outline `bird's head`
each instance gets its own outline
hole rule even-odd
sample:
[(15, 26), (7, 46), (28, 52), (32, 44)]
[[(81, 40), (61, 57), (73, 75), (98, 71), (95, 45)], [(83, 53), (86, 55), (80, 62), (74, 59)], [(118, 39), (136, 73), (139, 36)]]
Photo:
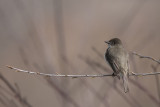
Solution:
[(118, 38), (114, 38), (108, 41), (105, 41), (105, 44), (106, 42), (109, 46), (122, 45), (122, 43), (120, 39)]

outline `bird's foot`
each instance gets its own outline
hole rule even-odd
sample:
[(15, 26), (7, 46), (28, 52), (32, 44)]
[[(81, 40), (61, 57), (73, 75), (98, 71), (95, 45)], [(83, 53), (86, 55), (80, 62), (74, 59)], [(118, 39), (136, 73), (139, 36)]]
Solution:
[(117, 75), (114, 73), (113, 72), (112, 77), (115, 77)]

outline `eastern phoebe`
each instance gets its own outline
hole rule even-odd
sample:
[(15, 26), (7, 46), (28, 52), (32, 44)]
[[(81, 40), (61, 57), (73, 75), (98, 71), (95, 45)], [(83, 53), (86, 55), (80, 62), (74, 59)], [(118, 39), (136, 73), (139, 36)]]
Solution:
[(128, 85), (129, 69), (128, 57), (128, 53), (125, 50), (120, 39), (118, 38), (114, 38), (108, 41), (106, 41), (104, 42), (108, 44), (108, 47), (105, 54), (105, 58), (108, 63), (112, 69), (114, 71), (113, 76), (117, 76), (120, 80), (121, 77), (123, 79), (124, 91), (125, 93), (129, 91)]

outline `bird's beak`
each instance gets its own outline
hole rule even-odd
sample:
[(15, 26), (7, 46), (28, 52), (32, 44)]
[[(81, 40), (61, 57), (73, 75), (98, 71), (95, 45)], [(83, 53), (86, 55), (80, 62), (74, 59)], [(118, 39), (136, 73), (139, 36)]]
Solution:
[(108, 41), (104, 41), (105, 43), (110, 44)]

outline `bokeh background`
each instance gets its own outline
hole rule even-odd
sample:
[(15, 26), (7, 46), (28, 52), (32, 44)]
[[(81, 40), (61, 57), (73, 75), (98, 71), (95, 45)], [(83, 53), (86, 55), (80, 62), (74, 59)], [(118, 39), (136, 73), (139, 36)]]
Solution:
[[(123, 92), (122, 82), (115, 78), (110, 77), (98, 78), (49, 78), (41, 76), (32, 75), (21, 73), (17, 73), (5, 67), (5, 65), (9, 65), (23, 69), (37, 72), (65, 74), (108, 74), (113, 73), (111, 69), (106, 63), (103, 56), (106, 50), (107, 46), (103, 41), (116, 37), (120, 38), (128, 51), (134, 51), (143, 55), (151, 56), (159, 60), (160, 50), (159, 48), (160, 44), (160, 0), (79, 0), (0, 0), (0, 107), (80, 107), (115, 107), (119, 106), (126, 107), (160, 107), (160, 89), (159, 76), (131, 77), (129, 83), (130, 92), (126, 94)], [(138, 73), (153, 72), (157, 72), (160, 70), (157, 63), (146, 59), (141, 59), (130, 54), (130, 62), (131, 70)]]

